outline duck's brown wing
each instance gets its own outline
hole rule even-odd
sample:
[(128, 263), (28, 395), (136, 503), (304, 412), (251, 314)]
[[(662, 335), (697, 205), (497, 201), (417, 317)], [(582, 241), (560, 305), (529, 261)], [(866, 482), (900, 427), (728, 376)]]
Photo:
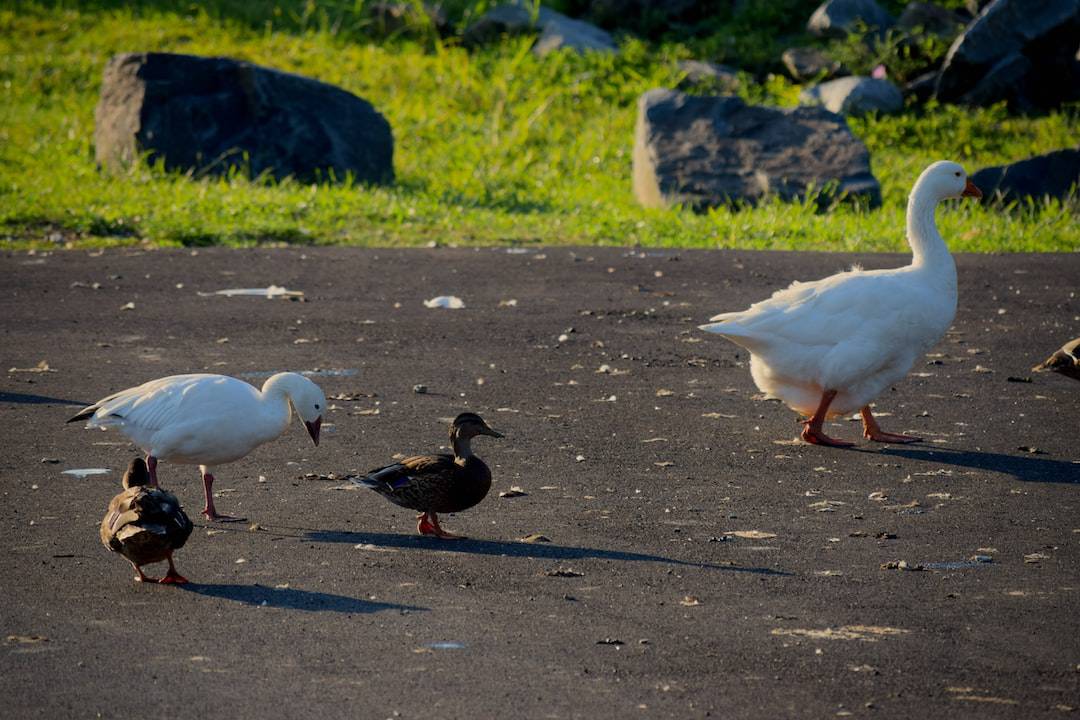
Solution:
[(179, 549), (183, 546), (193, 530), (193, 525), (175, 496), (161, 489), (141, 486), (128, 489), (114, 497), (102, 522), (100, 532), (101, 538), (106, 547), (140, 564), (157, 561), (164, 558), (167, 552)]
[(410, 456), (397, 463), (374, 470), (356, 481), (374, 490), (395, 504), (422, 511), (427, 511), (441, 504), (441, 498), (450, 491), (461, 468), (454, 461), (454, 457), (448, 454)]
[(114, 552), (122, 552), (122, 542), (117, 536), (118, 532), (127, 525), (138, 520), (138, 511), (132, 509), (132, 499), (138, 494), (139, 488), (130, 488), (118, 494), (112, 498), (100, 527), (100, 537), (104, 546)]
[(172, 494), (160, 488), (151, 488), (143, 487), (144, 492), (137, 497), (141, 519), (145, 522), (164, 526), (171, 549), (176, 550), (183, 546), (193, 530), (194, 525), (184, 511), (177, 498)]

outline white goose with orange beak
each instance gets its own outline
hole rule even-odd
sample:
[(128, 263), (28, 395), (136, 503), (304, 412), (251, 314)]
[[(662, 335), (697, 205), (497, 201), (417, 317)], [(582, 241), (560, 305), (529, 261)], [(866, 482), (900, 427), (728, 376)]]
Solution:
[(751, 374), (758, 388), (769, 396), (779, 398), (794, 410), (808, 417), (800, 436), (808, 443), (844, 447), (854, 443), (831, 438), (821, 430), (826, 417), (861, 411), (864, 437), (877, 442), (911, 443), (921, 438), (881, 431), (868, 404), (889, 386), (905, 376), (917, 360), (939, 341), (954, 320), (957, 302), (956, 266), (934, 222), (934, 211), (940, 201), (951, 198), (983, 196), (959, 164), (942, 160), (929, 166), (919, 177), (910, 193), (907, 211), (907, 237), (913, 253), (912, 264), (901, 268), (867, 271), (857, 268), (813, 282), (798, 282), (743, 311), (717, 315), (700, 328), (725, 337), (751, 352)]
[(318, 446), (322, 417), (327, 403), (323, 392), (314, 382), (296, 372), (277, 373), (266, 380), (261, 390), (243, 381), (228, 376), (209, 374), (188, 374), (161, 378), (118, 392), (82, 410), (68, 421), (88, 420), (87, 427), (117, 428), (146, 453), (151, 485), (157, 486), (157, 460), (200, 466), (206, 504), (203, 513), (209, 520), (234, 520), (239, 519), (217, 513), (212, 492), (212, 467), (241, 459), (259, 446), (277, 438), (287, 430), (294, 407), (314, 442)]

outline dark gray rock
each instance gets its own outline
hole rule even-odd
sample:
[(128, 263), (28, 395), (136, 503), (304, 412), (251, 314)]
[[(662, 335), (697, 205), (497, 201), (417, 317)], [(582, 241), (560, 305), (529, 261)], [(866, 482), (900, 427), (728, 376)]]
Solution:
[(893, 18), (874, 0), (828, 0), (817, 8), (807, 23), (807, 31), (816, 37), (843, 38), (853, 31), (860, 22), (870, 28), (886, 29), (892, 26)]
[(938, 71), (934, 70), (922, 74), (909, 81), (903, 88), (903, 93), (905, 96), (913, 96), (918, 102), (924, 102), (932, 98), (937, 82)]
[(596, 26), (586, 22), (570, 18), (552, 11), (550, 18), (543, 23), (541, 33), (532, 51), (541, 56), (557, 50), (568, 49), (579, 53), (592, 52), (612, 53), (617, 51), (617, 45), (610, 34)]
[(927, 2), (910, 2), (896, 21), (896, 28), (909, 34), (920, 32), (935, 35), (942, 38), (949, 39), (955, 38), (963, 28), (965, 24), (962, 18), (954, 12), (935, 4)]
[(639, 99), (633, 158), (633, 185), (636, 198), (647, 207), (665, 207), (682, 204), (699, 209), (740, 201), (754, 203), (771, 194), (789, 200), (805, 196), (809, 187), (825, 190), (822, 201), (837, 197), (861, 196), (872, 206), (880, 204), (880, 185), (870, 171), (869, 154), (864, 144), (853, 136), (842, 117), (820, 108), (805, 107), (784, 109), (748, 105), (736, 96), (692, 96), (668, 89), (653, 89)]
[(858, 76), (848, 76), (807, 88), (800, 93), (799, 102), (803, 105), (821, 105), (832, 112), (848, 115), (858, 115), (874, 111), (882, 113), (895, 112), (903, 108), (903, 96), (898, 87), (889, 80)]
[(493, 7), (463, 31), (463, 41), (466, 45), (473, 46), (489, 43), (501, 36), (538, 32), (543, 23), (550, 19), (554, 11), (541, 6), (535, 16), (530, 9), (518, 4), (506, 4)]
[(732, 92), (740, 86), (737, 70), (728, 66), (706, 61), (690, 60), (685, 60), (678, 63), (678, 68), (686, 74), (684, 85), (690, 85), (727, 92)]
[(971, 181), (982, 190), (984, 202), (1010, 202), (1015, 200), (1040, 199), (1047, 196), (1060, 199), (1064, 199), (1075, 193), (1080, 182), (1080, 149), (1064, 149), (1024, 160), (1009, 165), (984, 168), (971, 176)]
[(473, 46), (490, 42), (502, 35), (533, 33), (540, 34), (532, 51), (541, 56), (556, 50), (566, 48), (581, 53), (588, 51), (615, 52), (617, 47), (611, 35), (599, 28), (583, 21), (575, 20), (541, 5), (534, 14), (531, 4), (511, 3), (497, 6), (488, 11), (463, 32), (463, 40), (466, 45)]
[(1013, 100), (1014, 104), (1019, 103), (1024, 104), (1024, 96), (1015, 94), (1016, 89), (1023, 81), (1031, 69), (1032, 63), (1026, 56), (1019, 52), (1014, 52), (998, 60), (986, 73), (983, 77), (976, 82), (974, 87), (960, 97), (959, 101), (965, 104), (979, 106), (989, 105), (1002, 100)]
[(349, 172), (359, 181), (381, 183), (393, 181), (393, 139), (389, 123), (369, 103), (337, 87), (300, 76), (226, 58), (154, 53), (116, 55), (108, 62), (95, 115), (96, 158), (100, 164), (114, 168), (126, 166), (147, 152), (152, 160), (162, 158), (167, 169), (217, 174), (236, 166), (246, 169), (254, 176), (267, 172), (277, 179), (293, 176), (305, 182), (345, 178)]
[[(1029, 104), (1042, 107), (1049, 107), (1080, 97), (1080, 69), (1075, 56), (1080, 29), (1080, 0), (994, 0), (981, 13), (953, 43), (943, 64), (935, 95), (945, 102), (970, 102), (977, 98), (980, 103), (1008, 100), (1022, 106)], [(971, 96), (972, 92), (992, 69), (999, 75)], [(1014, 54), (1021, 54), (1031, 62), (1021, 76), (1015, 75), (1025, 65)], [(1003, 76), (1014, 84), (1010, 87), (1000, 81)]]
[(840, 63), (832, 59), (822, 50), (812, 47), (789, 48), (782, 53), (781, 60), (791, 77), (800, 82), (817, 79), (826, 79), (837, 73), (840, 69)]

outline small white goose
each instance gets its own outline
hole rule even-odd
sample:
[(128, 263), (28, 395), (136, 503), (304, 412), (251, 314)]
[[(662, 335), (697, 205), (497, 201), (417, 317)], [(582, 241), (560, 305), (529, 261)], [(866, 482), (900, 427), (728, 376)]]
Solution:
[(717, 315), (700, 328), (726, 337), (751, 352), (751, 374), (758, 388), (768, 396), (776, 397), (807, 417), (801, 436), (807, 443), (839, 446), (854, 444), (825, 436), (821, 426), (827, 417), (861, 410), (864, 437), (878, 442), (914, 443), (921, 438), (881, 431), (867, 403), (905, 375), (916, 361), (942, 337), (954, 319), (957, 301), (957, 278), (954, 262), (934, 223), (936, 205), (943, 199), (983, 195), (959, 164), (942, 160), (929, 166), (917, 180), (910, 195), (907, 210), (907, 237), (913, 253), (912, 264), (902, 268), (868, 271), (857, 268), (813, 282), (798, 282), (743, 311)]
[(212, 492), (212, 467), (238, 460), (259, 446), (277, 438), (287, 430), (291, 416), (290, 404), (303, 421), (314, 443), (318, 446), (322, 415), (326, 405), (325, 395), (317, 385), (302, 375), (285, 371), (267, 378), (261, 391), (248, 383), (231, 377), (211, 374), (188, 374), (161, 378), (118, 392), (82, 410), (67, 422), (88, 419), (87, 427), (117, 428), (145, 452), (152, 486), (157, 486), (156, 464), (159, 459), (177, 463), (199, 465), (205, 492), (204, 515), (211, 520), (231, 520), (235, 518), (216, 513)]

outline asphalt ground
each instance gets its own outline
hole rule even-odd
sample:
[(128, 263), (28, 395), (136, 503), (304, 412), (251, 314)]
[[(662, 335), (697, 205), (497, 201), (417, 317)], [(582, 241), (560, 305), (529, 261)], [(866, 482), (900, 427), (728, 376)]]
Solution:
[[(742, 349), (695, 328), (715, 312), (742, 308), (797, 279), (819, 278), (857, 261), (869, 269), (904, 264), (906, 256), (572, 248), (423, 250), (276, 248), (248, 250), (126, 250), (2, 256), (0, 407), (0, 716), (47, 718), (588, 718), (1061, 717), (1080, 708), (1080, 514), (1080, 382), (1028, 370), (1080, 330), (1080, 255), (959, 256), (960, 306), (954, 328), (910, 376), (876, 402), (883, 429), (926, 437), (913, 447), (861, 443), (849, 451), (801, 445), (795, 413), (757, 395)], [(282, 438), (217, 471), (217, 508), (248, 517), (247, 523), (199, 523), (177, 562), (192, 584), (174, 587), (133, 583), (130, 566), (101, 547), (96, 529), (134, 448), (121, 435), (64, 424), (76, 407), (152, 378), (184, 372), (220, 372), (256, 382), (283, 369), (308, 371), (333, 399), (317, 449), (297, 421)], [(481, 413), (506, 439), (478, 438), (474, 448), (493, 467), (494, 489), (483, 503), (442, 523), (471, 540), (442, 541), (416, 536), (414, 515), (339, 477), (446, 445), (446, 421), (466, 408)], [(159, 477), (196, 519), (202, 492), (196, 468), (162, 463)], [(304, 292), (304, 301), (206, 295), (222, 289), (274, 286)], [(860, 424), (845, 420), (825, 426), (832, 436), (856, 440)], [(438, 295), (458, 295), (464, 309), (430, 309), (422, 302)], [(65, 470), (106, 467), (110, 472), (78, 478)]]

